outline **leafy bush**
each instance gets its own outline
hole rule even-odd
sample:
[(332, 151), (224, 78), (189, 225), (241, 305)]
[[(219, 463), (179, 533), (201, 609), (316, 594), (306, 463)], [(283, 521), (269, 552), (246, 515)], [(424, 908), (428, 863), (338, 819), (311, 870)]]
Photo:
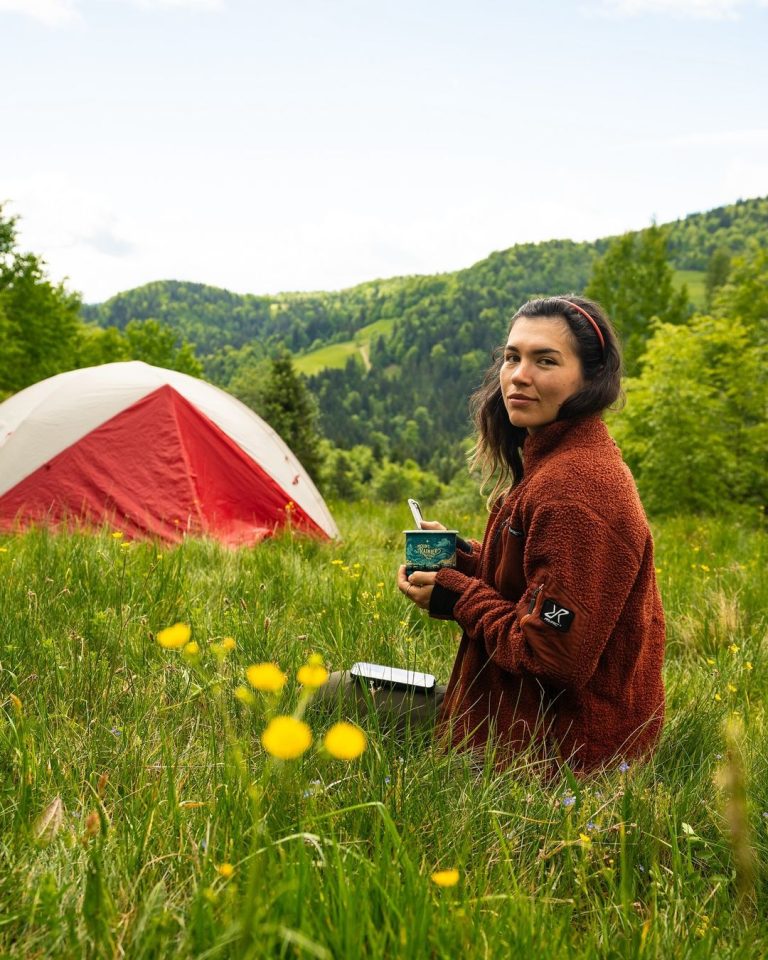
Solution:
[(426, 501), (435, 501), (443, 489), (442, 485), (435, 475), (422, 469), (412, 460), (407, 460), (402, 464), (386, 461), (374, 472), (372, 484), (372, 495), (379, 500), (392, 503), (412, 497)]

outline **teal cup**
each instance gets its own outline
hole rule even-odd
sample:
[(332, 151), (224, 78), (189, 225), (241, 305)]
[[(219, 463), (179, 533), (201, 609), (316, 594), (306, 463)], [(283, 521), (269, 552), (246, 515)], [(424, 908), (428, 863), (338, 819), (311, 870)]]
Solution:
[(406, 575), (408, 576), (415, 571), (436, 571), (444, 567), (456, 567), (457, 531), (443, 530), (436, 531), (418, 530), (406, 530), (405, 535), (405, 555)]

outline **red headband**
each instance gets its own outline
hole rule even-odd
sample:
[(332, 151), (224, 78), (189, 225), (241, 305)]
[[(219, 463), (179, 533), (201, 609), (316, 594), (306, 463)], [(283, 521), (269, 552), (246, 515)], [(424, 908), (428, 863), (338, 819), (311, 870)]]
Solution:
[(605, 353), (605, 343), (603, 335), (597, 323), (594, 319), (588, 312), (578, 305), (570, 301), (563, 298), (559, 298), (564, 302), (582, 314), (589, 322), (594, 329), (600, 342), (603, 354)]

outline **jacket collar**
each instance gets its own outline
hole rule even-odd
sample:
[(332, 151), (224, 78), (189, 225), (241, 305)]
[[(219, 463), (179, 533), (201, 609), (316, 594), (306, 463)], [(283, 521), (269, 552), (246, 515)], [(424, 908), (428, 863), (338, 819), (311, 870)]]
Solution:
[(527, 476), (555, 451), (562, 452), (567, 449), (580, 448), (603, 443), (611, 437), (600, 416), (591, 416), (584, 419), (555, 421), (542, 427), (535, 434), (526, 436), (523, 446), (523, 455), (525, 475)]

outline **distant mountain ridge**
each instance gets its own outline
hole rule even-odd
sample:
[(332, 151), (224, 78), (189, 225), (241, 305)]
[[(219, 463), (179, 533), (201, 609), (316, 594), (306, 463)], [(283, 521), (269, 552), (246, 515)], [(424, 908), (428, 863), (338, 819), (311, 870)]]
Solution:
[[(180, 337), (195, 344), (208, 379), (238, 394), (243, 380), (262, 359), (287, 348), (304, 374), (319, 408), (321, 431), (338, 446), (347, 449), (359, 444), (372, 448), (378, 458), (412, 459), (447, 479), (462, 461), (462, 442), (470, 431), (467, 399), (481, 382), (494, 349), (503, 341), (510, 313), (523, 302), (537, 295), (584, 291), (596, 260), (607, 250), (611, 237), (588, 243), (560, 240), (519, 245), (494, 253), (467, 268), (450, 273), (370, 281), (342, 291), (270, 296), (240, 295), (200, 284), (169, 281), (152, 283), (116, 296), (102, 305), (83, 308), (85, 319), (122, 328), (132, 320), (156, 320), (171, 327)], [(716, 250), (734, 256), (755, 243), (768, 247), (768, 198), (758, 198), (687, 217), (664, 226), (671, 261), (680, 279), (699, 288), (693, 304), (701, 305), (706, 267)]]
[[(272, 295), (236, 294), (221, 288), (185, 281), (156, 281), (121, 293), (100, 304), (83, 305), (82, 316), (88, 322), (123, 329), (130, 320), (154, 319), (175, 329), (181, 337), (194, 343), (202, 358), (227, 347), (236, 349), (256, 339), (265, 349), (281, 343), (296, 354), (350, 338), (361, 328), (381, 320), (394, 320), (417, 301), (442, 292), (455, 283), (464, 287), (525, 282), (524, 271), (534, 262), (550, 262), (553, 268), (546, 271), (547, 287), (535, 290), (580, 289), (586, 283), (593, 260), (605, 250), (612, 237), (586, 243), (555, 239), (535, 244), (520, 244), (492, 254), (467, 268), (450, 273), (372, 280), (337, 292), (291, 293)], [(705, 271), (710, 255), (719, 247), (738, 255), (753, 240), (768, 246), (768, 197), (740, 201), (666, 224), (671, 262), (677, 270)]]

